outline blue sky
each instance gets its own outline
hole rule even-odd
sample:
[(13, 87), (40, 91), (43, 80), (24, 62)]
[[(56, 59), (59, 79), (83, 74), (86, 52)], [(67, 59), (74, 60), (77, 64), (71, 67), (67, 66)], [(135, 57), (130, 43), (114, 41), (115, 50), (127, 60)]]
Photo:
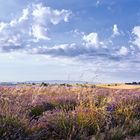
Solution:
[(68, 1), (64, 0), (59, 1), (57, 0), (32, 0), (28, 1), (10, 0), (4, 1), (0, 0), (0, 67), (0, 81), (6, 81), (47, 80), (80, 80), (92, 82), (117, 82), (140, 81), (139, 77), (140, 71), (140, 1), (138, 0), (82, 0), (72, 0)]

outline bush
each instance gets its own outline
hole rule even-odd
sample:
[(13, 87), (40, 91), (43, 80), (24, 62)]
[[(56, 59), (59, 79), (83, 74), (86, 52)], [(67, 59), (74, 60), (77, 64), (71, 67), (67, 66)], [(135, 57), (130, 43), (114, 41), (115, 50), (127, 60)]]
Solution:
[(0, 119), (0, 139), (3, 140), (25, 140), (28, 135), (26, 128), (24, 126), (18, 119), (6, 116), (1, 116)]
[(55, 109), (55, 106), (49, 103), (44, 103), (44, 104), (36, 106), (32, 108), (31, 109), (29, 115), (32, 119), (38, 119), (39, 116), (43, 114), (43, 112), (48, 111)]
[(47, 83), (42, 82), (41, 85), (42, 86), (46, 86), (46, 87), (50, 85)]

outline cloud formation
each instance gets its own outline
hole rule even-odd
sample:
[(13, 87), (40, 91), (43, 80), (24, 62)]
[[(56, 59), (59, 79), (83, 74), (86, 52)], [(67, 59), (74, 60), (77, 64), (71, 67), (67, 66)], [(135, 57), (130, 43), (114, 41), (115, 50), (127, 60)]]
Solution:
[(117, 24), (114, 24), (113, 29), (113, 37), (117, 36), (121, 35), (120, 34)]
[[(37, 4), (33, 4), (22, 10), (21, 14), (19, 18), (15, 18), (8, 22), (0, 22), (0, 52), (9, 52), (18, 51), (27, 53), (32, 54), (36, 54), (47, 55), (53, 57), (62, 57), (82, 59), (90, 60), (94, 60), (98, 58), (104, 60), (106, 59), (116, 61), (124, 60), (128, 60), (134, 56), (131, 55), (134, 55), (136, 50), (131, 47), (127, 46), (119, 45), (114, 45), (115, 36), (121, 35), (121, 31), (118, 28), (117, 24), (113, 24), (113, 33), (108, 37), (101, 37), (98, 32), (93, 32), (85, 33), (87, 32), (77, 31), (73, 32), (78, 41), (76, 42), (72, 40), (69, 42), (65, 42), (54, 43), (54, 41), (50, 34), (52, 28), (56, 26), (61, 23), (67, 23), (72, 15), (72, 11), (64, 9), (60, 10), (45, 6), (41, 3)], [(140, 48), (140, 26), (135, 26), (132, 33), (134, 35), (134, 39), (132, 43), (133, 44)], [(66, 39), (65, 35), (63, 39)], [(50, 41), (52, 43), (47, 43)]]
[(135, 26), (133, 29), (132, 33), (134, 36), (134, 40), (131, 42), (138, 47), (140, 50), (140, 26)]
[(26, 48), (27, 44), (37, 42), (44, 40), (49, 40), (51, 39), (48, 34), (48, 30), (50, 26), (59, 24), (61, 22), (68, 22), (70, 16), (72, 12), (68, 10), (63, 9), (61, 10), (53, 9), (50, 7), (43, 6), (42, 4), (33, 4), (27, 7), (28, 8), (23, 9), (21, 16), (18, 18), (12, 19), (11, 21), (7, 22), (0, 22), (0, 50), (3, 51), (12, 51), (16, 49)]
[(32, 34), (35, 38), (39, 40), (41, 39), (46, 40), (50, 40), (49, 36), (48, 38), (47, 36), (47, 32), (49, 24), (57, 25), (58, 24), (62, 21), (67, 22), (68, 22), (70, 14), (71, 14), (71, 11), (65, 10), (66, 9), (59, 10), (55, 9), (55, 10), (50, 7), (46, 7), (41, 4), (36, 4), (38, 5), (33, 5), (32, 15), (33, 17)]
[(84, 34), (83, 39), (85, 42), (85, 46), (89, 47), (90, 46), (97, 48), (98, 48), (100, 44), (98, 36), (99, 35), (95, 32), (93, 32), (87, 35), (85, 35)]
[(129, 52), (128, 48), (127, 48), (124, 46), (122, 46), (119, 51), (119, 54), (123, 56), (126, 56)]

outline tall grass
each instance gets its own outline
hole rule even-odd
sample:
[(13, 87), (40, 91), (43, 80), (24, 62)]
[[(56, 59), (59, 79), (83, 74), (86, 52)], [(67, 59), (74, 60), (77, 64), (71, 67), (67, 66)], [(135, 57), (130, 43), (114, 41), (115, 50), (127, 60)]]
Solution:
[(16, 86), (12, 87), (8, 86), (4, 86), (0, 87), (0, 139), (15, 140), (54, 140), (118, 140), (122, 140), (131, 137), (140, 135), (140, 93), (139, 89), (133, 90), (127, 90), (111, 89), (101, 88), (86, 86), (74, 86), (56, 85), (38, 86), (34, 85), (32, 86)]

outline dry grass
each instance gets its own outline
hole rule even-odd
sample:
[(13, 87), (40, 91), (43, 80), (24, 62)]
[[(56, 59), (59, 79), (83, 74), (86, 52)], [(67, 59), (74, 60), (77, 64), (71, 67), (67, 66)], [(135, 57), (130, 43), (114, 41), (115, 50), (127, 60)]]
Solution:
[(93, 140), (91, 139), (100, 140), (122, 140), (126, 138), (132, 138), (135, 136), (140, 135), (140, 93), (139, 89), (115, 89), (96, 87), (87, 85), (73, 86), (70, 87), (57, 85), (53, 86), (41, 86), (37, 85), (31, 86), (21, 86), (6, 87), (0, 87), (0, 139), (6, 140), (73, 140)]
[(140, 85), (133, 85), (119, 84), (98, 84), (97, 87), (107, 88), (114, 89), (140, 89)]

